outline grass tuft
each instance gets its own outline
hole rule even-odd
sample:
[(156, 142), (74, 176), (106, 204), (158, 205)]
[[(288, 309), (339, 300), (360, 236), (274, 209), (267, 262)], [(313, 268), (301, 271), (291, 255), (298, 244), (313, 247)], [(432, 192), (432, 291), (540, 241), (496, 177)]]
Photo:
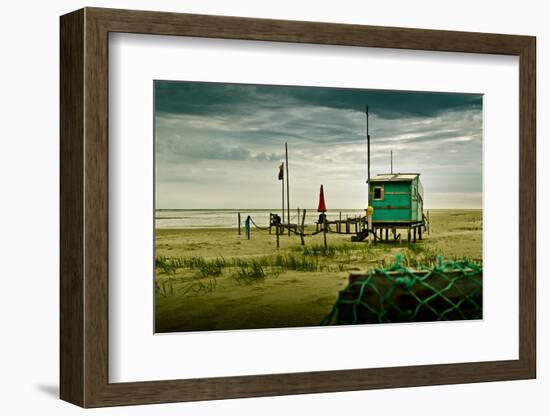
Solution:
[(233, 276), (237, 281), (239, 283), (247, 285), (264, 281), (266, 276), (266, 273), (263, 266), (262, 266), (261, 262), (252, 260), (248, 265), (243, 265), (239, 267)]

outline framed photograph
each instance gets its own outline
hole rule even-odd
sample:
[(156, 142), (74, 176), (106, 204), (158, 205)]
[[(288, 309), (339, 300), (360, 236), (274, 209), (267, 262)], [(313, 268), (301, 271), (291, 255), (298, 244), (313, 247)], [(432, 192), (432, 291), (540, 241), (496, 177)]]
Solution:
[(61, 16), (61, 306), (61, 398), (83, 407), (92, 407), (524, 379), (536, 377), (535, 288), (536, 240), (535, 37), (91, 8)]

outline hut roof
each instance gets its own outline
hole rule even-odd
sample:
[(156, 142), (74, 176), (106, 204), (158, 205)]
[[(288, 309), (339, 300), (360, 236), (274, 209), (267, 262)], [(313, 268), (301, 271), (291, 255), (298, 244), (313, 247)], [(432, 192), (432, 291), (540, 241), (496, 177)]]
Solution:
[(392, 181), (401, 182), (412, 181), (420, 175), (420, 173), (388, 173), (384, 174), (379, 174), (369, 180), (372, 182), (385, 182)]

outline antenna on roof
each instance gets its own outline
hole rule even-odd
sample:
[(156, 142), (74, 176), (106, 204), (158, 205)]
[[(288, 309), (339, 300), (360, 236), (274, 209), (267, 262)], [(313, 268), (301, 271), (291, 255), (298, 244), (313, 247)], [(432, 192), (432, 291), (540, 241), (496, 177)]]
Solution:
[(394, 151), (390, 150), (390, 171), (392, 175), (393, 173), (393, 152)]

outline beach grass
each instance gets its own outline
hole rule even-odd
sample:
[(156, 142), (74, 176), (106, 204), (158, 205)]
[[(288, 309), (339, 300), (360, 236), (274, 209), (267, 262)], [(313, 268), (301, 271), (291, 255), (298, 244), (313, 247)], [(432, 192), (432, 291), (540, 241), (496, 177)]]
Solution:
[(298, 236), (280, 236), (280, 249), (275, 246), (275, 234), (253, 229), (250, 241), (238, 234), (236, 229), (156, 230), (156, 256), (155, 260), (156, 284), (155, 322), (157, 332), (164, 332), (312, 326), (316, 326), (330, 310), (340, 291), (346, 286), (349, 272), (389, 266), (398, 254), (402, 256), (402, 264), (408, 267), (419, 268), (435, 264), (438, 256), (448, 259), (466, 259), (477, 262), (482, 262), (482, 211), (431, 211), (431, 232), (421, 241), (409, 244), (405, 241), (377, 244), (351, 243), (349, 235), (329, 234), (327, 250), (322, 242), (322, 234), (307, 238), (303, 247)]

